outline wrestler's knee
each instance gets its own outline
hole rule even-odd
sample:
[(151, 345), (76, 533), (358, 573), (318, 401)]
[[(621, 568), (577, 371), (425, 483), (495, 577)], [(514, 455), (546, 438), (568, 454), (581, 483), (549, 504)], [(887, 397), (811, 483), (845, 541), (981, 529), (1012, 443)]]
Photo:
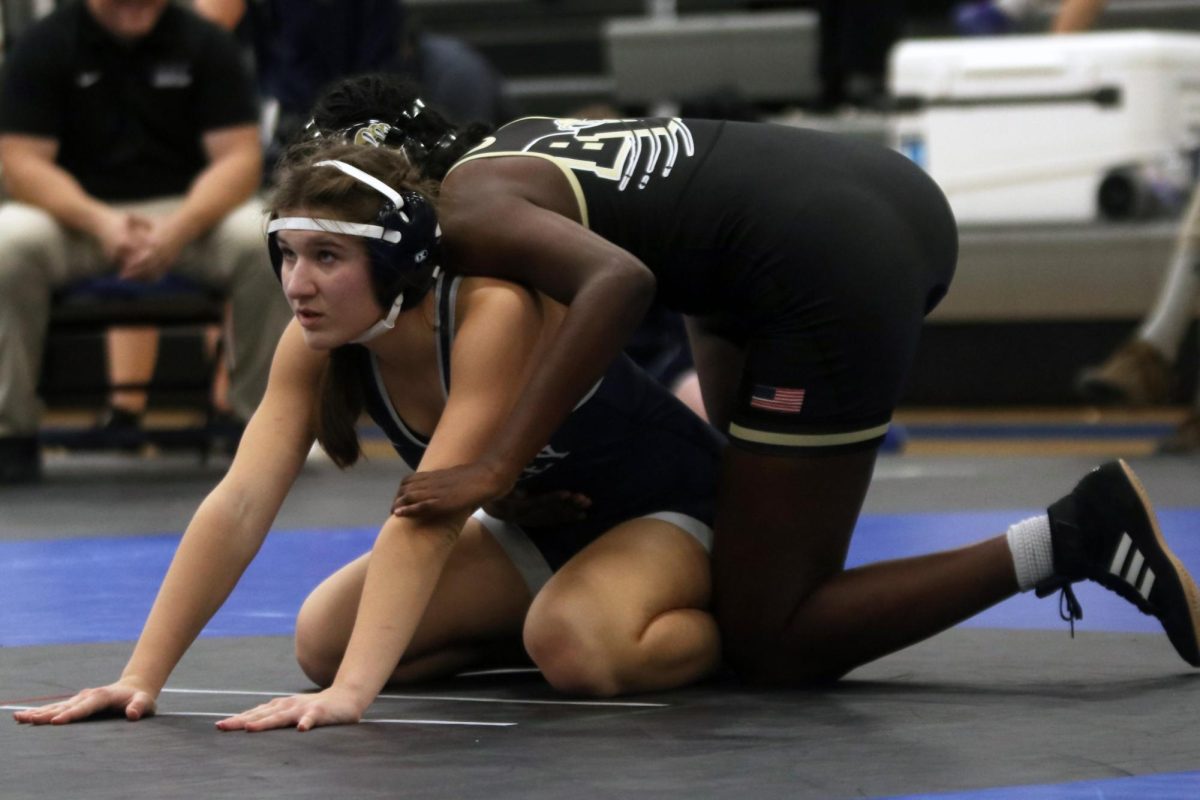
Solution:
[(557, 690), (572, 694), (601, 697), (611, 696), (621, 692), (620, 680), (611, 649), (605, 646), (605, 635), (585, 622), (595, 617), (591, 609), (574, 607), (571, 603), (536, 604), (527, 617), (523, 634), (526, 651), (548, 682)]
[(750, 685), (778, 687), (801, 687), (833, 683), (850, 671), (820, 644), (820, 637), (817, 633), (793, 629), (783, 621), (767, 622), (762, 618), (735, 614), (718, 606), (717, 619), (721, 635), (725, 661), (740, 680)]
[(311, 597), (303, 605), (297, 617), (294, 639), (295, 653), (298, 665), (307, 677), (320, 687), (326, 687), (332, 684), (340, 665), (344, 652), (344, 642), (331, 640), (330, 634), (330, 621), (326, 617), (320, 604)]

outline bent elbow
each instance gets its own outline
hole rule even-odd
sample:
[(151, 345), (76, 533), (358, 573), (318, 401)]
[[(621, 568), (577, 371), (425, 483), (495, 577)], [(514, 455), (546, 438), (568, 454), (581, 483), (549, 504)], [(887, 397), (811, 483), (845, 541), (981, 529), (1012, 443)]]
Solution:
[(640, 262), (627, 260), (622, 263), (622, 278), (627, 281), (632, 291), (636, 291), (638, 296), (648, 300), (652, 298), (657, 288), (657, 280), (655, 274), (646, 266)]
[(657, 289), (657, 279), (653, 272), (641, 262), (631, 259), (621, 259), (609, 273), (613, 281), (620, 287), (621, 305), (640, 320), (652, 303)]

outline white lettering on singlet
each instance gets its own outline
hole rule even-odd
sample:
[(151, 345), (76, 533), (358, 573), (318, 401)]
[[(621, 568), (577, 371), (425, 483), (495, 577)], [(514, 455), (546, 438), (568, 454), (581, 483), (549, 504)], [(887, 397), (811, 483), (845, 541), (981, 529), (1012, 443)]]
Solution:
[(695, 155), (694, 140), (688, 127), (679, 119), (671, 118), (663, 121), (632, 120), (583, 120), (565, 119), (555, 120), (556, 131), (538, 137), (521, 149), (526, 152), (535, 152), (550, 156), (572, 171), (592, 173), (601, 179), (618, 182), (618, 190), (623, 191), (637, 178), (637, 189), (643, 189), (657, 173), (661, 177), (668, 176), (681, 155), (686, 158)]
[(570, 455), (570, 451), (564, 452), (555, 451), (551, 445), (546, 445), (538, 454), (531, 463), (526, 466), (523, 470), (524, 476), (531, 476), (540, 474), (554, 467), (560, 460), (565, 458)]

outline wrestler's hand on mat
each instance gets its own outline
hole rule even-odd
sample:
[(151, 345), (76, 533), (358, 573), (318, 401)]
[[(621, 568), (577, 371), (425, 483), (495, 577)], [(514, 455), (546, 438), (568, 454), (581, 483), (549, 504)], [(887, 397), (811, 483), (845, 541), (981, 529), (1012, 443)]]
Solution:
[(304, 694), (278, 698), (242, 713), (217, 722), (216, 727), (224, 731), (240, 730), (254, 732), (278, 728), (293, 727), (300, 731), (307, 731), (315, 727), (358, 723), (365, 709), (357, 696), (348, 691), (332, 687), (315, 694)]
[(590, 498), (582, 494), (564, 490), (531, 494), (518, 487), (506, 495), (483, 505), (483, 509), (492, 516), (518, 526), (537, 527), (561, 525), (584, 519), (591, 504)]
[(47, 724), (60, 725), (82, 720), (98, 714), (123, 715), (127, 720), (134, 721), (154, 714), (156, 707), (155, 695), (132, 682), (119, 681), (104, 687), (84, 689), (69, 699), (28, 710), (14, 712), (14, 717), (18, 722), (39, 725)]
[(415, 473), (404, 478), (392, 506), (392, 513), (401, 517), (430, 517), (459, 513), (468, 515), (484, 504), (509, 493), (515, 484), (517, 475), (508, 475), (506, 469), (481, 461), (440, 470)]

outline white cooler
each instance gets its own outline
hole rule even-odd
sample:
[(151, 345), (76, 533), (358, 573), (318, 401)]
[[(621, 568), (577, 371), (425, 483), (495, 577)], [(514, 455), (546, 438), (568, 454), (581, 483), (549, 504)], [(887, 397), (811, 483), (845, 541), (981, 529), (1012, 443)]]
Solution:
[(1195, 158), (1200, 146), (1200, 35), (1139, 31), (901, 42), (892, 52), (891, 89), (899, 105), (892, 123), (895, 146), (925, 168), (945, 191), (960, 223), (1073, 222), (1148, 215), (1182, 205), (1195, 177)]

